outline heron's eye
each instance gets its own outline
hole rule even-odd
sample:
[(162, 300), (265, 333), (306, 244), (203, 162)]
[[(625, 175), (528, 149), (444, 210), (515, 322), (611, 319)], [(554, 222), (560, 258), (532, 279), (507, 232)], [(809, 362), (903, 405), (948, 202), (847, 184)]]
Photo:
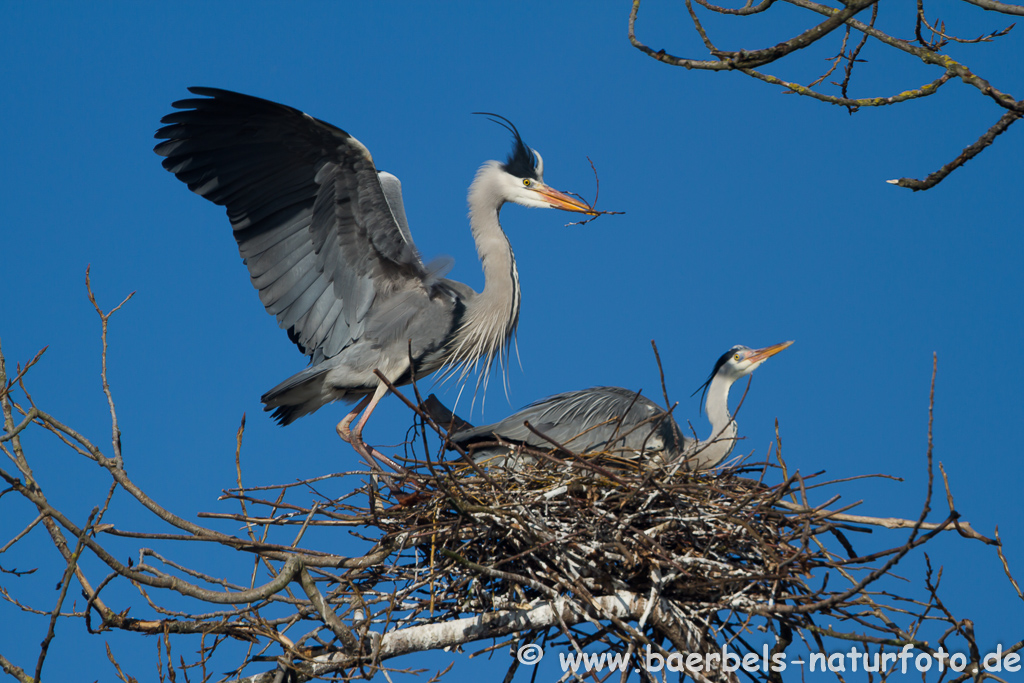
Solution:
[(734, 360), (739, 361), (743, 358), (742, 357), (741, 353), (736, 353), (734, 356)]
[(523, 178), (523, 185), (526, 187), (530, 187), (532, 183), (531, 179), (527, 178)]

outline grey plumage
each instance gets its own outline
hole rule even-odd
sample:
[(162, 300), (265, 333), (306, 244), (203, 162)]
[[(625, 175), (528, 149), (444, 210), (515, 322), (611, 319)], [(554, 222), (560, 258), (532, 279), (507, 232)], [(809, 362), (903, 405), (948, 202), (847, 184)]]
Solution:
[[(478, 199), (472, 228), (488, 281), (481, 294), (458, 282), (442, 278), (451, 260), (424, 265), (414, 245), (405, 214), (398, 178), (378, 172), (367, 149), (347, 132), (286, 105), (215, 88), (189, 88), (197, 97), (173, 103), (179, 111), (165, 117), (156, 137), (164, 140), (154, 148), (164, 158), (163, 166), (203, 197), (226, 208), (240, 252), (263, 304), (310, 361), (310, 367), (280, 383), (261, 397), (266, 407), (284, 425), (334, 400), (355, 400), (373, 395), (357, 433), (385, 390), (373, 371), (377, 369), (398, 385), (445, 367), (471, 366), (483, 358), (486, 370), (509, 342), (518, 319), (519, 294), (513, 255), (496, 217), (504, 201), (589, 213), (593, 209), (548, 187), (540, 180), (541, 162), (526, 188), (494, 162), (484, 165), (474, 183)], [(516, 153), (524, 145), (516, 132)]]
[[(496, 435), (503, 441), (544, 450), (553, 448), (553, 441), (577, 453), (608, 452), (631, 458), (641, 451), (653, 454), (682, 452), (689, 440), (665, 409), (637, 392), (618, 387), (601, 386), (558, 394), (545, 398), (494, 424), (459, 431), (450, 438), (452, 442), (466, 449), (495, 440)], [(509, 449), (499, 446), (487, 446), (473, 449), (475, 459), (490, 464), (505, 464)], [(527, 421), (537, 432), (528, 429)]]
[[(714, 467), (729, 455), (736, 441), (737, 425), (728, 409), (728, 391), (736, 380), (751, 373), (771, 356), (788, 347), (792, 341), (759, 349), (735, 346), (718, 359), (708, 380), (698, 391), (705, 390), (711, 433), (707, 439), (699, 441), (685, 434), (667, 410), (637, 392), (618, 387), (597, 387), (558, 394), (541, 400), (494, 424), (473, 428), (459, 422), (448, 439), (470, 453), (478, 463), (519, 468), (534, 461), (532, 456), (517, 451), (516, 444), (549, 451), (555, 442), (579, 454), (602, 452), (623, 459), (634, 460), (643, 455), (646, 466), (695, 471)], [(450, 424), (450, 414), (432, 404), (427, 410), (442, 427)], [(526, 421), (537, 431), (529, 430)], [(494, 442), (511, 444), (512, 448)]]

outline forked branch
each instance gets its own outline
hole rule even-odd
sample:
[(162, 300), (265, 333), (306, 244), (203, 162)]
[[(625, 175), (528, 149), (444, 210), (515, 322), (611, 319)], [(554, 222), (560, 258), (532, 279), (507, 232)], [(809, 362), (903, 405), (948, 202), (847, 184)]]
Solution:
[[(826, 4), (809, 0), (765, 0), (755, 6), (749, 2), (740, 9), (727, 8), (705, 0), (684, 0), (692, 23), (710, 59), (679, 56), (663, 48), (655, 49), (637, 38), (637, 24), (641, 0), (633, 0), (628, 25), (629, 40), (634, 47), (655, 60), (674, 66), (714, 72), (737, 71), (760, 81), (783, 88), (784, 94), (798, 94), (821, 102), (845, 107), (851, 114), (863, 107), (884, 107), (931, 96), (950, 81), (959, 80), (1005, 111), (998, 122), (954, 158), (922, 180), (905, 177), (887, 182), (916, 191), (933, 187), (986, 148), (1003, 132), (1024, 115), (1024, 102), (1003, 91), (942, 50), (947, 44), (966, 45), (992, 42), (1009, 34), (1014, 25), (1000, 25), (982, 36), (962, 38), (952, 33), (940, 19), (929, 23), (926, 17), (924, 0), (918, 0), (914, 24), (906, 27), (900, 34), (916, 36), (916, 41), (899, 38), (896, 32), (879, 28), (877, 21), (882, 4), (877, 0), (860, 0)], [(765, 33), (764, 40), (770, 47), (725, 49), (712, 37), (694, 3), (707, 12), (728, 16), (735, 23), (786, 4), (820, 16), (812, 27), (790, 36)], [(895, 71), (886, 61), (907, 57), (940, 71), (928, 84), (908, 83), (897, 91), (887, 94), (857, 97), (849, 97), (855, 70), (859, 74), (868, 69), (867, 78), (874, 76), (861, 54), (884, 54), (869, 61), (886, 66), (885, 76)], [(836, 28), (845, 29), (839, 39), (838, 55), (830, 59), (831, 65), (824, 75), (806, 84), (765, 72), (761, 68), (771, 65), (783, 66), (797, 59), (801, 51), (821, 41), (836, 38)], [(961, 0), (962, 3), (1009, 16), (1024, 16), (1024, 7), (990, 0)], [(821, 85), (841, 62), (845, 63), (843, 80), (830, 83), (838, 88), (838, 93), (826, 92)], [(870, 8), (872, 16), (865, 22), (858, 17)], [(847, 48), (852, 35), (859, 36), (855, 46)], [(933, 34), (925, 38), (924, 28)]]

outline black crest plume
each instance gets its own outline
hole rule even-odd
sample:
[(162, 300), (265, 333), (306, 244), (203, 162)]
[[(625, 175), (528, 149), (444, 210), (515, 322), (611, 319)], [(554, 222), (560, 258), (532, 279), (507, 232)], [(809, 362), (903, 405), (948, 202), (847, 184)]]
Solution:
[(516, 127), (506, 118), (493, 113), (483, 112), (474, 112), (474, 114), (487, 116), (492, 121), (509, 130), (514, 136), (514, 146), (503, 167), (505, 171), (517, 177), (538, 179), (536, 170), (537, 160), (533, 150), (524, 143)]
[(703, 407), (706, 394), (712, 380), (723, 365), (728, 362), (735, 352), (744, 348), (746, 348), (738, 344), (726, 352), (717, 360), (713, 369), (706, 381), (691, 394), (691, 397), (701, 391), (700, 408), (701, 413)]

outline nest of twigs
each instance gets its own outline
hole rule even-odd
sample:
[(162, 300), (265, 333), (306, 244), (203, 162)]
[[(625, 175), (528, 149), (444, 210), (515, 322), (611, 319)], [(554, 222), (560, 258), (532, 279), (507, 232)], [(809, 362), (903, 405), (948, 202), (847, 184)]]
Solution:
[[(773, 647), (782, 651), (795, 633), (813, 625), (799, 607), (810, 608), (832, 594), (806, 583), (815, 568), (835, 565), (836, 557), (814, 538), (827, 532), (852, 551), (838, 523), (809, 508), (782, 500), (804, 485), (798, 474), (773, 487), (762, 482), (768, 467), (753, 466), (703, 474), (672, 474), (640, 468), (603, 453), (562, 459), (549, 452), (532, 452), (540, 462), (517, 469), (420, 461), (401, 485), (415, 493), (395, 496), (396, 503), (386, 506), (372, 479), (365, 488), (374, 509), (358, 510), (361, 522), (384, 533), (378, 542), (402, 547), (384, 575), (375, 567), (371, 583), (385, 579), (405, 586), (398, 591), (409, 613), (405, 624), (443, 623), (470, 615), (517, 614), (522, 621), (518, 642), (553, 639), (575, 649), (595, 642), (637, 658), (645, 646), (657, 652), (716, 652), (725, 644), (735, 650), (759, 651), (761, 647), (746, 641), (751, 621), (758, 618), (761, 631), (774, 631)], [(736, 680), (732, 674), (701, 670), (686, 672), (698, 680)]]
[[(403, 477), (378, 476), (365, 480), (366, 508), (345, 504), (345, 512), (372, 529), (367, 536), (396, 549), (387, 567), (349, 574), (349, 580), (380, 590), (382, 581), (390, 582), (405, 614), (398, 620), (393, 612), (387, 620), (398, 629), (459, 621), (482, 638), (513, 637), (483, 650), (538, 641), (580, 652), (588, 646), (625, 654), (639, 664), (644, 652), (673, 653), (746, 652), (782, 653), (797, 639), (812, 651), (827, 652), (829, 639), (851, 640), (883, 649), (914, 631), (937, 600), (929, 577), (929, 599), (897, 605), (867, 587), (887, 574), (907, 551), (953, 525), (965, 536), (986, 540), (952, 514), (942, 523), (877, 519), (826, 509), (839, 498), (838, 494), (816, 506), (808, 503), (808, 489), (842, 485), (789, 473), (778, 452), (769, 463), (740, 465), (709, 473), (672, 473), (640, 466), (607, 453), (580, 455), (557, 449), (528, 452), (536, 462), (515, 468), (483, 467), (466, 458), (453, 460), (407, 453)], [(849, 539), (850, 532), (871, 532), (871, 525), (910, 529), (909, 541), (869, 555), (858, 555)], [(682, 671), (695, 680), (737, 680), (736, 675), (712, 666)], [(775, 671), (753, 673), (754, 680), (782, 680)], [(827, 615), (830, 626), (820, 629), (814, 621)], [(520, 665), (513, 659), (506, 681)], [(832, 624), (850, 623), (848, 632)]]
[[(233, 510), (199, 513), (198, 517), (237, 525), (231, 532), (204, 526), (165, 509), (130, 478), (120, 448), (120, 432), (109, 391), (114, 436), (112, 456), (26, 399), (29, 409), (0, 390), (7, 435), (20, 476), (7, 476), (9, 494), (23, 496), (39, 514), (6, 546), (8, 550), (42, 521), (65, 564), (58, 603), (40, 610), (18, 603), (2, 585), (0, 594), (24, 610), (51, 616), (36, 668), (40, 670), (58, 618), (83, 618), (91, 630), (162, 635), (156, 655), (173, 680), (171, 640), (200, 637), (192, 664), (179, 657), (176, 671), (201, 670), (206, 681), (215, 661), (236, 660), (231, 677), (254, 665), (263, 671), (233, 680), (252, 682), (367, 679), (397, 671), (389, 662), (417, 652), (479, 646), (484, 653), (513, 643), (513, 656), (535, 644), (553, 645), (567, 651), (624, 655), (629, 671), (564, 670), (560, 680), (625, 678), (636, 668), (645, 682), (667, 678), (644, 667), (652, 653), (662, 658), (668, 670), (699, 681), (738, 679), (710, 656), (724, 648), (744, 658), (744, 675), (753, 680), (782, 681), (777, 657), (853, 658), (861, 654), (867, 680), (903, 678), (895, 663), (868, 670), (867, 655), (913, 654), (915, 662), (945, 655), (958, 680), (982, 677), (983, 656), (970, 621), (953, 614), (939, 597), (940, 576), (925, 555), (921, 581), (887, 581), (903, 557), (945, 530), (993, 546), (1017, 595), (1022, 594), (996, 539), (985, 538), (959, 517), (946, 475), (936, 483), (929, 419), (926, 492), (916, 520), (850, 514), (857, 502), (833, 509), (849, 482), (788, 471), (777, 435), (766, 462), (701, 474), (658, 470), (653, 454), (575, 454), (562, 447), (528, 453), (532, 464), (518, 469), (482, 468), (463, 453), (452, 458), (444, 429), (396, 390), (416, 415), (402, 456), (376, 453), (372, 471), (333, 473), (281, 484), (243, 485), (241, 422), (236, 442), (237, 487), (223, 491)], [(103, 505), (78, 524), (44, 497), (19, 433), (40, 424), (112, 480)], [(109, 503), (119, 488), (141, 503), (161, 525), (159, 531), (137, 530), (144, 518), (116, 521)], [(869, 553), (859, 554), (849, 539), (878, 527), (889, 529)], [(87, 601), (83, 611), (68, 612), (64, 597), (74, 574)], [(146, 543), (126, 565), (113, 537)], [(933, 494), (944, 484), (948, 513), (932, 522)], [(0, 354), (0, 385), (11, 388), (39, 358), (39, 354), (8, 381)], [(116, 584), (139, 589), (136, 603), (106, 587)], [(25, 681), (32, 677), (1, 656), (5, 670)], [(355, 555), (337, 554), (353, 547), (344, 531), (365, 541)], [(512, 656), (504, 680), (511, 680), (524, 658)], [(700, 665), (680, 664), (679, 656), (706, 654)], [(86, 551), (99, 561), (99, 572), (78, 560)], [(1024, 645), (1019, 642), (1003, 652), (1007, 666)], [(756, 652), (765, 656), (752, 670), (745, 663)], [(102, 313), (105, 350), (109, 313)], [(181, 548), (205, 548), (198, 558)], [(6, 577), (32, 574), (5, 570)]]
[[(747, 605), (797, 597), (796, 578), (821, 560), (805, 548), (809, 514), (786, 511), (775, 504), (787, 490), (731, 473), (708, 475), (677, 474), (665, 481), (656, 473), (604, 468), (614, 479), (583, 470), (564, 460), (560, 465), (546, 462), (514, 471), (495, 466), (482, 471), (462, 465), (446, 476), (433, 477), (434, 491), (417, 493), (380, 519), (379, 528), (416, 546), (421, 561), (430, 565), (434, 602), (452, 600), (466, 607), (466, 595), (472, 595), (473, 609), (521, 605), (567, 593), (602, 595), (622, 590), (650, 594), (694, 608)], [(829, 524), (818, 519), (812, 523), (811, 533)]]

